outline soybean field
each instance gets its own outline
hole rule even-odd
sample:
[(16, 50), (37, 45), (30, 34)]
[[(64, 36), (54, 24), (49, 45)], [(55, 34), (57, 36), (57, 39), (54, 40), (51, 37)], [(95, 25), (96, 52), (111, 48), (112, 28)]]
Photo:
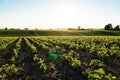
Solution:
[(118, 36), (33, 36), (35, 37), (29, 36), (25, 36), (27, 37), (0, 37), (0, 80), (120, 80), (120, 37)]

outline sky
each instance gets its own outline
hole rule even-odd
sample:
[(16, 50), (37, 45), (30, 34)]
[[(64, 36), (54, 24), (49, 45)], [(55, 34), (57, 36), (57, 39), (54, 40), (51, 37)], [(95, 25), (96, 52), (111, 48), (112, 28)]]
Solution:
[(0, 0), (0, 28), (6, 28), (4, 27), (11, 28), (19, 28), (23, 29), (25, 28), (36, 29), (34, 28), (43, 29), (49, 29), (66, 28), (76, 28), (79, 26), (81, 26), (83, 28), (104, 28), (105, 25), (109, 23), (110, 23), (115, 27), (116, 25), (120, 25), (120, 0)]

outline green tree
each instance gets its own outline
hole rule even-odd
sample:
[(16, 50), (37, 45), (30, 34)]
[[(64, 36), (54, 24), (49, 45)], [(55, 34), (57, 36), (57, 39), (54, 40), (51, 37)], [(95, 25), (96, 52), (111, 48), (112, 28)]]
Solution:
[(107, 30), (113, 30), (112, 24), (109, 24), (105, 25), (104, 29)]
[(6, 30), (8, 30), (7, 26), (5, 29)]
[(120, 26), (118, 25), (113, 29), (118, 30), (120, 30)]
[(28, 28), (24, 28), (24, 30), (28, 30)]

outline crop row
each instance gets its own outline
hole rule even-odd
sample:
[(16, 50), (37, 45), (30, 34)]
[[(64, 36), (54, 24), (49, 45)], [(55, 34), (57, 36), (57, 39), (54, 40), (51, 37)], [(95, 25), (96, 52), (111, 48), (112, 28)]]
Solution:
[(15, 41), (17, 37), (11, 38), (10, 36), (9, 38), (5, 37), (4, 38), (0, 37), (0, 51), (5, 50), (7, 46), (14, 42)]
[[(31, 37), (9, 38), (3, 39), (1, 36), (0, 41), (1, 39), (0, 44), (1, 46), (5, 44), (6, 44), (6, 46), (3, 50), (8, 49), (9, 46), (13, 45), (10, 50), (8, 53), (3, 54), (7, 54), (11, 51), (11, 55), (3, 59), (6, 61), (2, 63), (0, 63), (0, 79), (22, 79), (21, 76), (24, 79), (28, 79), (23, 77), (28, 77), (26, 75), (31, 72), (30, 76), (31, 75), (32, 79), (33, 77), (31, 74), (35, 73), (38, 75), (34, 75), (35, 80), (36, 79), (41, 79), (37, 76), (41, 76), (42, 79), (47, 79), (51, 78), (52, 79), (71, 80), (75, 79), (76, 80), (82, 79), (85, 80), (112, 80), (119, 80), (120, 78), (120, 62), (119, 64), (120, 58), (120, 37), (81, 37), (73, 36), (75, 37), (70, 36), (66, 37), (63, 36), (59, 37), (55, 36), (51, 36), (47, 37), (48, 36), (44, 36), (40, 37)], [(0, 55), (0, 60), (2, 60), (4, 56), (5, 55)], [(30, 71), (32, 68), (33, 70), (32, 72)], [(38, 71), (34, 71), (35, 70), (40, 70)], [(1, 53), (3, 53), (1, 49)]]
[[(115, 75), (118, 79), (120, 74), (118, 71), (120, 70), (120, 68), (115, 68), (120, 66), (119, 61), (120, 61), (119, 57), (120, 59), (120, 38), (118, 37), (83, 37), (42, 37), (30, 38), (32, 37), (28, 38), (38, 45), (42, 49), (45, 54), (42, 55), (48, 56), (51, 51), (59, 53), (59, 59), (58, 57), (55, 61), (57, 62), (55, 64), (63, 65), (61, 64), (64, 62), (68, 62), (69, 64), (69, 66), (71, 66), (76, 69), (79, 65), (81, 70), (82, 67), (82, 75), (83, 75), (90, 79), (116, 79)], [(44, 61), (48, 61), (48, 58), (50, 57), (48, 57), (44, 59)], [(58, 65), (55, 67), (57, 68)], [(47, 66), (49, 66), (48, 64)]]

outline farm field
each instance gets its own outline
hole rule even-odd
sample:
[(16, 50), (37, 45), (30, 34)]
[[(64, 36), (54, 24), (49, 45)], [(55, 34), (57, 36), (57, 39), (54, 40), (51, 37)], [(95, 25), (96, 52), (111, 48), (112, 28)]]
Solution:
[(89, 30), (85, 29), (87, 30), (4, 30), (0, 29), (0, 36), (6, 37), (7, 36), (16, 36), (14, 37), (21, 36), (120, 36), (120, 31), (112, 30), (93, 30), (87, 29)]
[(120, 80), (120, 36), (38, 36), (34, 37), (30, 36), (25, 36), (27, 37), (0, 37), (0, 79), (5, 80)]

